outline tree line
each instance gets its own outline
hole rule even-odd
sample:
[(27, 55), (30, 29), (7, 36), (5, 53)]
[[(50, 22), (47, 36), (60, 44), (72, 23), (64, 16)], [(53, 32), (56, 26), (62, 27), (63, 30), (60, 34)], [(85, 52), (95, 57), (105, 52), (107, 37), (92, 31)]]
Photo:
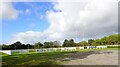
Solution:
[(4, 50), (9, 50), (24, 49), (34, 49), (47, 48), (51, 48), (66, 47), (70, 47), (85, 46), (91, 46), (106, 45), (111, 45), (120, 44), (120, 40), (119, 42), (120, 38), (119, 37), (120, 35), (118, 34), (113, 34), (109, 36), (105, 36), (101, 38), (95, 39), (88, 39), (88, 41), (82, 41), (77, 43), (73, 41), (75, 40), (73, 39), (69, 39), (71, 40), (66, 39), (64, 40), (62, 46), (61, 43), (59, 41), (55, 41), (51, 42), (53, 41), (48, 42), (44, 42), (43, 44), (40, 42), (36, 42), (36, 43), (32, 45), (33, 44), (23, 44), (19, 41), (16, 42), (12, 44), (8, 45), (4, 44), (0, 45), (1, 49)]

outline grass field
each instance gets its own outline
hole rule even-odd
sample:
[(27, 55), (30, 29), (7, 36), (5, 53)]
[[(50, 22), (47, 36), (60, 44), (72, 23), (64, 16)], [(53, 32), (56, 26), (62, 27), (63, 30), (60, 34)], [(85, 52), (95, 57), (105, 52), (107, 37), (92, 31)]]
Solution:
[(104, 49), (88, 49), (77, 51), (71, 51), (57, 52), (52, 52), (38, 53), (33, 53), (21, 54), (17, 54), (9, 55), (1, 53), (2, 55), (2, 64), (3, 66), (8, 65), (10, 65), (12, 67), (17, 65), (18, 66), (30, 66), (37, 65), (35, 66), (48, 65), (57, 65), (61, 64), (63, 59), (68, 57), (71, 56), (71, 53), (86, 52), (90, 51), (105, 50), (118, 50), (118, 48), (106, 48)]

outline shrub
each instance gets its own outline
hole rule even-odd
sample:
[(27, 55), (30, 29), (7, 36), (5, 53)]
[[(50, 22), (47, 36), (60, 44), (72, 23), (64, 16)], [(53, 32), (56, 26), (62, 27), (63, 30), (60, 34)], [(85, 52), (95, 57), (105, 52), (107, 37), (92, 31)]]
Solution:
[(120, 46), (107, 46), (107, 48), (120, 48)]

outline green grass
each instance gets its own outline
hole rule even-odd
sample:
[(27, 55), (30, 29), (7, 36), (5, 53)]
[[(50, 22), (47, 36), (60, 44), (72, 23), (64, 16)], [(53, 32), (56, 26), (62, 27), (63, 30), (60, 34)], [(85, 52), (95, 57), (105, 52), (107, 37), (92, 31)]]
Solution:
[(7, 56), (9, 55), (1, 52), (0, 51), (0, 56)]
[(30, 49), (29, 52), (36, 52), (36, 50), (34, 49)]
[(37, 65), (39, 67), (41, 65), (58, 65), (62, 63), (63, 62), (57, 60), (60, 60), (66, 57), (66, 53), (68, 56), (70, 53), (83, 52), (91, 51), (102, 50), (118, 50), (118, 48), (105, 48), (103, 49), (88, 49), (77, 51), (70, 51), (56, 52), (49, 52), (41, 53), (37, 53), (33, 52), (35, 53), (32, 52), (24, 54), (16, 54), (10, 55), (4, 54), (2, 53), (3, 66), (6, 65), (11, 65), (11, 67), (15, 66), (16, 67), (16, 65), (21, 66), (21, 65), (24, 66), (28, 66)]
[(120, 48), (120, 46), (107, 46), (107, 48)]
[(9, 55), (5, 56), (7, 55), (3, 56), (2, 57), (3, 61), (3, 65), (22, 65), (26, 66), (37, 65), (58, 65), (62, 62), (59, 62), (56, 60), (61, 59), (65, 57), (65, 54), (76, 52), (77, 51), (72, 51), (74, 52), (52, 52), (40, 53), (36, 53), (22, 54), (17, 54)]

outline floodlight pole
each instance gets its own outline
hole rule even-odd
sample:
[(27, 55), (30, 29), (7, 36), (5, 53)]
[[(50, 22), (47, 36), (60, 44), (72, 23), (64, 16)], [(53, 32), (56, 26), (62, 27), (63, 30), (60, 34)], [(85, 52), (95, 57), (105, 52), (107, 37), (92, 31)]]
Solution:
[(15, 52), (16, 50), (16, 44), (15, 46)]
[(76, 43), (77, 41), (77, 30), (76, 32)]
[(83, 48), (84, 46), (84, 30), (83, 32)]
[(29, 51), (29, 43), (28, 45), (28, 53)]

